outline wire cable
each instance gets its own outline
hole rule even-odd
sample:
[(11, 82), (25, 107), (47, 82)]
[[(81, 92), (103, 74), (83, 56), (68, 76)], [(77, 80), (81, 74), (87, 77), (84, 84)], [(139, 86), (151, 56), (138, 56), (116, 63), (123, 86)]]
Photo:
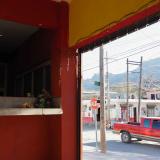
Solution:
[[(130, 49), (126, 51), (122, 52), (118, 54), (116, 54), (110, 57), (109, 59), (114, 59), (114, 57), (116, 57), (115, 60), (116, 59), (121, 56), (123, 56), (129, 54), (131, 53), (129, 52), (133, 52), (142, 48), (150, 46), (158, 43), (159, 45), (160, 41), (160, 40), (156, 40), (158, 41), (151, 42), (137, 47), (132, 49)], [(91, 69), (98, 68), (96, 67), (92, 67)], [(86, 68), (87, 65), (82, 66), (84, 67), (85, 66)], [(89, 69), (84, 69), (87, 70)], [(118, 57), (117, 58), (117, 56), (118, 56)], [(96, 59), (96, 61), (97, 61), (97, 60)], [(99, 66), (98, 65), (98, 67), (99, 67)]]
[[(129, 55), (121, 58), (119, 58), (110, 62), (107, 63), (110, 64), (123, 59), (130, 57), (145, 51), (155, 48), (160, 46), (160, 44), (159, 43), (158, 45), (145, 49), (135, 53)], [(82, 72), (83, 72), (94, 69), (99, 67), (99, 65), (97, 66), (83, 70)], [(104, 65), (106, 65), (105, 63)], [(145, 54), (145, 53), (144, 52), (144, 54)]]
[[(154, 44), (160, 43), (160, 40), (156, 41), (155, 41), (142, 45), (137, 47), (126, 51), (120, 53), (120, 55), (126, 55), (126, 53), (131, 52), (133, 52), (139, 49), (150, 46)], [(114, 54), (114, 55), (110, 57), (113, 58), (117, 56), (119, 54)]]

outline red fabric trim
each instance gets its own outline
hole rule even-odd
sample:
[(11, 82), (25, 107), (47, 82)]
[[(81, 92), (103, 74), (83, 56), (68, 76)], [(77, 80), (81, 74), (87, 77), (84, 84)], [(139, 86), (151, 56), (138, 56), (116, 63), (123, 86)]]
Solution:
[(87, 39), (80, 42), (73, 47), (74, 48), (80, 48), (85, 46), (89, 44), (94, 42), (95, 41), (104, 37), (111, 34), (112, 33), (119, 30), (132, 24), (141, 20), (154, 14), (155, 14), (155, 13), (160, 11), (160, 3), (159, 3), (155, 5), (144, 10), (144, 11), (137, 13), (137, 14), (126, 19), (121, 22), (110, 28), (107, 28), (107, 30), (103, 31), (100, 33)]

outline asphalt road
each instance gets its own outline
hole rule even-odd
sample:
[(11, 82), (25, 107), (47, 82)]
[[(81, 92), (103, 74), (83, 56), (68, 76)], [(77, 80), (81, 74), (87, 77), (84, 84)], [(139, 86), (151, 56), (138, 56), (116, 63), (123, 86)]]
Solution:
[[(160, 143), (152, 142), (148, 141), (144, 141), (138, 142), (136, 140), (129, 144), (122, 143), (120, 139), (120, 135), (113, 134), (111, 130), (107, 130), (106, 133), (106, 139), (107, 139), (106, 143), (107, 147), (107, 151), (106, 154), (102, 154), (99, 149), (99, 147), (97, 152), (95, 146), (96, 146), (95, 139), (95, 133), (94, 129), (89, 129), (91, 130), (85, 129), (83, 132), (83, 160), (160, 160)], [(99, 130), (98, 133), (98, 139), (100, 139), (99, 136)]]

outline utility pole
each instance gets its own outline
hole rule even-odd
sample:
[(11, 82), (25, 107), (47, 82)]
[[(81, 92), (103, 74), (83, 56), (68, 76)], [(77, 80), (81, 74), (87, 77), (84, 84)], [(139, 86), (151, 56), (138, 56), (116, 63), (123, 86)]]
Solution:
[(141, 60), (140, 62), (134, 61), (129, 61), (127, 57), (127, 109), (128, 115), (127, 119), (129, 122), (130, 117), (129, 98), (129, 64), (132, 65), (138, 65), (140, 69), (139, 68), (139, 72), (134, 72), (134, 71), (131, 73), (138, 73), (139, 75), (139, 80), (138, 95), (138, 111), (137, 122), (140, 122), (140, 113), (141, 99), (141, 90), (142, 86), (141, 88), (142, 84), (142, 59), (143, 59), (141, 56)]
[(129, 123), (130, 116), (129, 103), (129, 81), (128, 83), (129, 79), (128, 76), (129, 78), (129, 72), (128, 74), (129, 70), (128, 59), (127, 57), (127, 92), (126, 97), (127, 95), (126, 99), (127, 97), (127, 120)]
[(100, 148), (102, 153), (106, 153), (106, 139), (105, 135), (106, 127), (106, 121), (105, 106), (105, 89), (104, 85), (105, 87), (104, 82), (104, 53), (103, 46), (100, 46), (100, 55), (99, 59), (101, 60), (99, 60), (100, 66)]
[(141, 99), (141, 94), (142, 80), (142, 62), (143, 58), (141, 57), (140, 67), (140, 71), (139, 82), (139, 94), (138, 98), (139, 96), (138, 107), (138, 122), (140, 122), (140, 113)]
[(106, 77), (107, 91), (107, 100), (106, 98), (107, 102), (107, 119), (106, 117), (107, 122), (107, 126), (109, 126), (110, 120), (110, 95), (109, 91), (110, 93), (109, 84), (109, 73), (108, 60), (108, 55), (106, 51)]

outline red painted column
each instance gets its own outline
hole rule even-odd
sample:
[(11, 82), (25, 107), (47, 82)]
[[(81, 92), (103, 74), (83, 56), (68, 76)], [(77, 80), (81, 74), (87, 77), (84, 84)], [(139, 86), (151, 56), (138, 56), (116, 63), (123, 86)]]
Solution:
[[(57, 137), (54, 137), (54, 141), (58, 144), (59, 144), (56, 149), (56, 145), (52, 144), (52, 148), (54, 153), (52, 159), (61, 160), (77, 160), (77, 124), (77, 79), (76, 66), (77, 68), (76, 59), (76, 55), (74, 52), (70, 52), (68, 46), (68, 34), (69, 30), (68, 26), (69, 20), (69, 7), (67, 3), (66, 2), (62, 2), (57, 4), (58, 8), (58, 29), (54, 32), (53, 37), (53, 45), (51, 59), (51, 63), (52, 95), (57, 97), (61, 97), (62, 108), (63, 110), (63, 114), (60, 118), (54, 119), (54, 123), (58, 124), (53, 130), (57, 130), (57, 134), (56, 132)], [(52, 127), (52, 122), (50, 122), (50, 123)], [(58, 152), (58, 154), (55, 153)]]
[(65, 159), (73, 160), (77, 160), (77, 151), (79, 147), (78, 146), (78, 138), (77, 127), (78, 129), (77, 122), (77, 113), (78, 109), (77, 100), (77, 85), (76, 66), (76, 58), (75, 54), (71, 53), (66, 53), (68, 54), (62, 55), (62, 100), (62, 104), (64, 115), (63, 113), (62, 120), (62, 160), (67, 160)]
[(70, 51), (68, 47), (68, 37), (69, 29), (68, 25), (69, 21), (69, 6), (66, 2), (62, 2), (58, 4), (59, 8), (58, 12), (59, 16), (58, 30), (56, 32), (56, 40), (54, 46), (56, 53), (54, 54), (53, 52), (52, 63), (52, 69), (56, 68), (56, 71), (52, 72), (52, 82), (54, 82), (52, 88), (52, 94), (57, 96), (61, 96), (62, 107), (63, 111), (63, 115), (61, 116), (61, 120), (56, 122), (60, 122), (61, 126), (61, 133), (59, 134), (61, 145), (61, 160), (77, 160), (77, 155), (78, 150), (77, 141), (78, 137), (77, 130), (77, 97), (77, 69), (76, 56), (75, 52)]

